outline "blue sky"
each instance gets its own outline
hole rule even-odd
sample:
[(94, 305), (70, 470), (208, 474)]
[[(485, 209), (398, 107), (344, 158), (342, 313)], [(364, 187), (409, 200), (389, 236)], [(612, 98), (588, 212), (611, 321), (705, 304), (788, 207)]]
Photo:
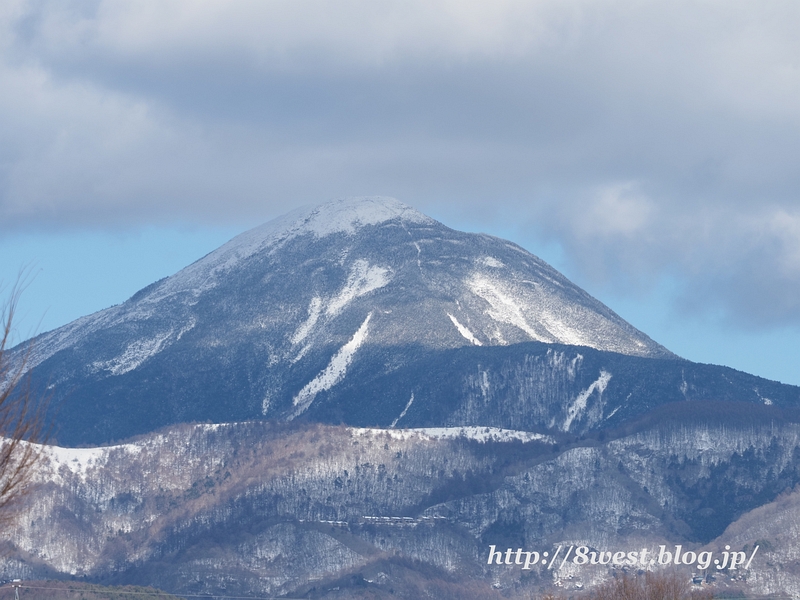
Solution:
[(32, 274), (20, 306), (18, 337), (52, 328), (125, 299), (140, 288), (183, 267), (236, 234), (295, 207), (347, 195), (392, 195), (453, 227), (510, 238), (545, 259), (655, 339), (686, 358), (725, 365), (800, 385), (800, 102), (800, 6), (795, 2), (597, 2), (586, 0), (478, 2), (292, 2), (8, 0), (0, 8), (0, 275), (7, 287), (26, 264)]

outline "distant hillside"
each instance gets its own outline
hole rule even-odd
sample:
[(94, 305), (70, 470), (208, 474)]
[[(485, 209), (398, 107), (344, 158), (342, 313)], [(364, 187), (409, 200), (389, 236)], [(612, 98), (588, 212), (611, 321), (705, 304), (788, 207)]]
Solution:
[[(279, 596), (325, 597), (333, 588), (371, 590), (380, 597), (419, 598), (419, 589), (450, 590), (451, 597), (478, 598), (488, 583), (506, 595), (547, 591), (558, 580), (564, 590), (580, 591), (609, 577), (609, 567), (603, 565), (522, 571), (519, 567), (487, 565), (488, 547), (548, 550), (577, 544), (595, 548), (657, 548), (660, 543), (697, 551), (729, 542), (738, 551), (760, 539), (788, 545), (791, 530), (779, 522), (748, 533), (722, 535), (727, 527), (800, 484), (800, 419), (773, 407), (710, 401), (691, 416), (679, 409), (687, 403), (669, 404), (618, 429), (581, 436), (563, 434), (556, 438), (489, 428), (389, 430), (262, 422), (220, 425), (180, 425), (118, 446), (80, 449), (51, 448), (36, 491), (6, 553), (3, 572), (32, 579), (44, 574), (156, 586), (179, 594)], [(784, 591), (800, 593), (800, 577), (787, 562), (773, 563), (765, 552), (748, 572), (715, 572), (717, 584), (760, 591), (767, 574), (778, 568)], [(736, 409), (719, 419), (725, 406)]]

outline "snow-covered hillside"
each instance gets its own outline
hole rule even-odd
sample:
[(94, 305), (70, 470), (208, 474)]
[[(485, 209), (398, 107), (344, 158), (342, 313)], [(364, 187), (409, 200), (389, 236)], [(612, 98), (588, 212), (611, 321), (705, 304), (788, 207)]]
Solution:
[[(539, 259), (514, 244), (485, 235), (456, 232), (392, 198), (349, 198), (295, 211), (243, 234), (171, 277), (152, 284), (127, 301), (35, 338), (28, 362), (35, 379), (48, 387), (56, 399), (64, 398), (62, 436), (70, 442), (107, 440), (148, 430), (147, 419), (131, 418), (130, 411), (151, 397), (158, 408), (145, 410), (160, 425), (186, 420), (230, 421), (262, 416), (292, 419), (307, 414), (320, 396), (343, 384), (360, 365), (381, 363), (387, 373), (406, 363), (413, 352), (503, 346), (532, 341), (578, 345), (640, 357), (675, 357)], [(94, 407), (87, 436), (80, 441), (67, 429), (70, 418), (88, 404)], [(117, 431), (112, 423), (120, 420), (131, 426)]]
[[(755, 535), (788, 543), (784, 528), (760, 527), (757, 507), (776, 502), (762, 514), (788, 522), (798, 512), (778, 495), (800, 484), (800, 389), (717, 366), (692, 363), (670, 353), (524, 249), (498, 238), (455, 231), (390, 198), (354, 198), (303, 209), (245, 233), (175, 275), (146, 287), (127, 301), (36, 338), (28, 356), (33, 391), (50, 397), (59, 445), (48, 448), (24, 517), (0, 552), (11, 558), (0, 562), (4, 577), (81, 576), (150, 583), (186, 594), (317, 597), (328, 589), (347, 599), (356, 587), (404, 598), (425, 596), (468, 598), (511, 597), (555, 584), (577, 590), (610, 575), (607, 565), (532, 574), (486, 565), (488, 545), (553, 551), (560, 545), (630, 548), (677, 543), (694, 550), (719, 543), (726, 526), (737, 544), (753, 546)], [(757, 590), (800, 589), (792, 570), (768, 565), (747, 582), (737, 573), (719, 573), (718, 583)]]
[[(658, 420), (639, 431), (610, 440), (562, 438), (558, 447), (546, 436), (493, 428), (377, 429), (255, 422), (249, 423), (178, 425), (120, 445), (85, 449), (49, 448), (37, 475), (38, 486), (26, 500), (25, 515), (8, 534), (0, 568), (5, 577), (87, 577), (92, 580), (153, 584), (180, 595), (305, 597), (308, 586), (345, 590), (332, 598), (359, 597), (354, 591), (367, 589), (377, 597), (420, 598), (419, 589), (403, 590), (407, 577), (416, 582), (457, 581), (471, 585), (446, 597), (485, 600), (490, 585), (508, 597), (540, 597), (549, 585), (571, 594), (609, 577), (615, 566), (604, 564), (522, 570), (519, 565), (487, 565), (488, 545), (554, 552), (558, 546), (584, 545), (598, 550), (682, 545), (685, 552), (711, 551), (721, 557), (725, 544), (737, 551), (762, 545), (750, 570), (713, 570), (718, 589), (777, 594), (800, 589), (796, 572), (797, 492), (755, 509), (800, 481), (795, 465), (800, 424), (774, 422), (775, 408), (761, 406), (739, 425), (700, 423), (688, 413)], [(696, 569), (670, 566), (688, 579)]]

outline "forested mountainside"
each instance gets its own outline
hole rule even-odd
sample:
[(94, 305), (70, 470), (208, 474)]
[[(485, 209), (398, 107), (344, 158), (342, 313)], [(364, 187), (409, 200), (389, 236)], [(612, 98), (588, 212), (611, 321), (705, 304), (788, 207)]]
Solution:
[[(174, 593), (292, 595), (351, 585), (414, 595), (415, 586), (455, 586), (454, 597), (478, 597), (490, 586), (508, 592), (543, 590), (556, 583), (574, 591), (607, 578), (609, 566), (522, 569), (518, 566), (486, 565), (490, 545), (543, 551), (574, 544), (600, 549), (683, 544), (684, 549), (719, 551), (724, 543), (745, 547), (759, 540), (763, 553), (749, 572), (717, 571), (719, 585), (749, 585), (755, 592), (778, 581), (782, 590), (800, 590), (800, 575), (784, 568), (776, 580), (772, 559), (786, 534), (785, 528), (751, 531), (754, 510), (791, 511), (780, 494), (800, 482), (799, 455), (800, 419), (745, 404), (709, 403), (706, 411), (689, 418), (671, 405), (625, 428), (604, 435), (552, 437), (485, 428), (385, 430), (311, 424), (254, 423), (176, 426), (115, 447), (79, 449), (52, 448), (39, 476), (41, 483), (13, 537), (4, 572), (29, 578), (71, 575), (101, 582), (154, 585)], [(738, 528), (736, 536), (724, 532), (732, 524)]]
[[(577, 548), (586, 553), (681, 551), (725, 561), (687, 574), (697, 587), (800, 595), (800, 574), (792, 548), (795, 487), (800, 481), (800, 388), (676, 357), (522, 247), (490, 236), (457, 232), (390, 198), (355, 198), (300, 210), (243, 234), (185, 269), (138, 292), (127, 301), (35, 338), (7, 355), (27, 367), (33, 392), (50, 399), (54, 441), (15, 531), (6, 538), (1, 578), (82, 578), (93, 583), (150, 585), (178, 594), (320, 597), (470, 598), (521, 597), (557, 588), (575, 594), (626, 570), (658, 568), (656, 561), (619, 565), (568, 562)], [(729, 564), (734, 552), (753, 563), (751, 569)], [(523, 552), (539, 561), (524, 567)]]

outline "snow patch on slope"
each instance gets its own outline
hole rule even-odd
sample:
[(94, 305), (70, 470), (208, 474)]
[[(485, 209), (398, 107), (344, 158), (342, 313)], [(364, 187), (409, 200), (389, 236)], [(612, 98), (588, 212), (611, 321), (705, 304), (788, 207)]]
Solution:
[(351, 339), (333, 356), (326, 368), (300, 390), (293, 400), (293, 405), (296, 407), (290, 418), (295, 418), (307, 410), (318, 393), (329, 389), (338, 383), (343, 379), (355, 353), (367, 338), (368, 325), (373, 313), (369, 313), (367, 317)]
[(584, 359), (584, 355), (577, 353), (571, 360), (566, 353), (549, 348), (547, 351), (547, 356), (549, 360), (549, 363), (553, 368), (565, 370), (571, 380), (574, 380), (578, 369), (581, 365)]
[(48, 445), (42, 446), (43, 460), (39, 468), (39, 475), (48, 481), (58, 477), (59, 471), (63, 468), (79, 476), (85, 481), (90, 468), (103, 466), (106, 462), (111, 451), (120, 450), (130, 454), (139, 454), (143, 448), (135, 444), (118, 445), (90, 448), (68, 448)]
[(473, 344), (478, 346), (482, 346), (482, 344), (472, 333), (469, 329), (461, 324), (453, 314), (447, 313), (448, 316), (462, 336)]
[[(31, 370), (58, 352), (68, 347), (76, 345), (95, 331), (125, 320), (119, 317), (122, 311), (121, 304), (78, 319), (58, 329), (42, 334), (34, 339), (34, 343), (30, 345), (26, 342), (18, 346), (11, 351), (12, 366), (24, 359), (24, 371)], [(30, 347), (30, 355), (26, 354)]]
[(494, 268), (501, 268), (505, 267), (504, 263), (497, 259), (491, 256), (487, 256), (480, 259), (480, 263), (486, 266)]
[[(391, 280), (389, 269), (383, 267), (371, 265), (365, 259), (357, 259), (352, 263), (348, 278), (341, 290), (332, 298), (326, 301), (317, 295), (312, 299), (308, 309), (308, 317), (297, 329), (291, 338), (291, 345), (295, 346), (303, 341), (313, 332), (321, 317), (334, 317), (341, 313), (343, 309), (355, 299), (387, 285)], [(300, 360), (309, 349), (311, 345), (305, 345), (292, 361), (294, 363)]]
[(416, 259), (418, 267), (421, 271), (421, 249), (419, 245), (415, 240), (413, 243), (417, 251), (417, 259)]
[(521, 308), (514, 299), (500, 290), (499, 286), (483, 275), (475, 274), (467, 283), (470, 290), (488, 303), (492, 308), (486, 312), (496, 321), (513, 325), (524, 331), (534, 341), (550, 342), (555, 341), (538, 335), (526, 320)]
[(586, 408), (589, 397), (597, 390), (601, 397), (608, 383), (612, 376), (609, 372), (601, 369), (599, 378), (595, 381), (585, 390), (579, 394), (567, 410), (567, 416), (561, 428), (563, 432), (569, 431), (571, 424), (582, 416)]
[(391, 423), (390, 428), (394, 428), (399, 421), (403, 418), (412, 404), (414, 400), (414, 393), (412, 392), (409, 400), (405, 407), (398, 417)]
[[(130, 344), (121, 354), (114, 358), (106, 361), (98, 361), (92, 364), (95, 371), (104, 370), (110, 371), (112, 375), (121, 375), (126, 373), (135, 369), (148, 359), (158, 353), (165, 348), (173, 332), (171, 330), (163, 334), (159, 335), (152, 338), (137, 340)], [(180, 334), (184, 333), (183, 329)]]
[(365, 259), (357, 259), (353, 264), (346, 284), (336, 297), (331, 300), (325, 312), (327, 316), (336, 316), (348, 304), (356, 298), (387, 285), (390, 280), (388, 269), (377, 266), (370, 266)]
[(291, 339), (291, 342), (294, 346), (304, 340), (316, 324), (321, 313), (322, 305), (322, 299), (319, 297), (314, 297), (309, 306), (307, 320), (302, 324), (300, 326)]
[(195, 318), (191, 317), (188, 323), (184, 327), (180, 329), (176, 337), (176, 341), (180, 340), (184, 334), (190, 331), (195, 327), (197, 322)]
[(773, 404), (773, 401), (769, 398), (762, 396), (759, 391), (758, 388), (753, 388), (755, 393), (759, 398), (765, 405), (769, 406)]
[[(67, 348), (77, 346), (93, 333), (127, 322), (143, 321), (150, 317), (155, 310), (139, 308), (132, 311), (126, 311), (126, 304), (121, 304), (78, 319), (53, 331), (42, 334), (35, 339), (30, 356), (25, 358), (25, 371), (31, 370), (58, 352)], [(104, 361), (96, 361), (90, 366), (96, 371), (103, 369), (109, 370), (115, 375), (120, 375), (138, 367), (146, 359), (163, 350), (168, 346), (175, 331), (171, 329), (166, 333), (151, 338), (138, 340), (129, 345), (118, 357)], [(185, 325), (180, 328), (175, 336), (174, 341), (180, 340), (182, 336), (196, 327), (196, 317), (189, 317)], [(24, 344), (15, 348), (13, 360), (18, 360), (20, 355), (17, 351), (21, 349), (24, 354)]]
[(312, 346), (311, 344), (305, 344), (301, 349), (291, 360), (291, 364), (295, 364), (301, 360), (308, 352)]
[(589, 340), (582, 335), (580, 331), (568, 325), (548, 310), (543, 310), (540, 315), (540, 320), (544, 327), (561, 343), (572, 345), (590, 345)]
[[(587, 336), (582, 328), (588, 320), (594, 320), (593, 327), (608, 327), (612, 322), (582, 306), (565, 302), (557, 290), (563, 287), (563, 283), (539, 274), (544, 279), (554, 285), (544, 287), (541, 282), (524, 279), (516, 280), (503, 276), (477, 271), (466, 283), (470, 291), (485, 301), (492, 307), (485, 312), (497, 322), (513, 325), (527, 334), (532, 340), (553, 343), (598, 347), (597, 340)], [(488, 266), (496, 267), (504, 265), (491, 257), (485, 257), (480, 261)]]

